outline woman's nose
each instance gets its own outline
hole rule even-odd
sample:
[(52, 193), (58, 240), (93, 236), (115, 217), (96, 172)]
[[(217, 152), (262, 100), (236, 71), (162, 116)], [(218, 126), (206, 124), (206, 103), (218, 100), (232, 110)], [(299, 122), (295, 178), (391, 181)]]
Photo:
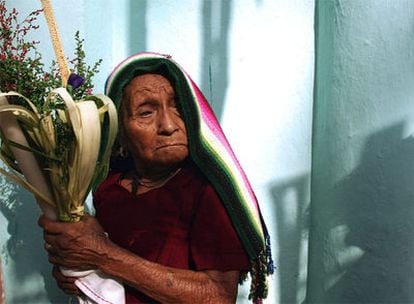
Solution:
[(178, 126), (174, 118), (174, 113), (173, 113), (167, 109), (168, 110), (163, 110), (160, 114), (159, 120), (159, 124), (158, 129), (160, 134), (168, 135), (174, 133), (178, 128)]

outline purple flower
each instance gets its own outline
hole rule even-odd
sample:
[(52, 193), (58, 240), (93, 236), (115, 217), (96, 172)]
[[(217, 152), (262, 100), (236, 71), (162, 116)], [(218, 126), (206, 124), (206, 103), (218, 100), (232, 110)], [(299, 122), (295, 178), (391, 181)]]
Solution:
[(77, 89), (79, 87), (85, 82), (84, 78), (74, 73), (71, 73), (68, 80), (68, 84), (71, 85), (73, 90)]

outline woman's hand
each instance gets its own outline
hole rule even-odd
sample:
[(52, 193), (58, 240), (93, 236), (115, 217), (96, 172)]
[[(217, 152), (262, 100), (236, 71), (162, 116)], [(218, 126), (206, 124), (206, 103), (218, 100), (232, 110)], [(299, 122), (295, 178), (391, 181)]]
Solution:
[(66, 267), (75, 270), (85, 270), (96, 269), (107, 255), (105, 253), (108, 247), (112, 244), (96, 219), (91, 216), (84, 216), (79, 222), (73, 223), (66, 223), (49, 220), (45, 216), (41, 216), (38, 223), (44, 230), (45, 249), (49, 252), (49, 260), (52, 264)]
[(76, 277), (70, 277), (64, 276), (60, 270), (59, 266), (54, 265), (53, 267), (52, 274), (56, 281), (60, 289), (63, 290), (66, 294), (71, 295), (79, 296), (82, 294), (81, 293), (77, 286), (75, 285)]
[(45, 247), (49, 254), (49, 261), (53, 264), (66, 267), (72, 270), (87, 270), (98, 269), (109, 276), (118, 279), (124, 283), (137, 289), (152, 298), (163, 303), (235, 303), (237, 292), (237, 283), (239, 276), (239, 271), (217, 271), (213, 270), (197, 271), (167, 267), (144, 259), (135, 254), (116, 245), (107, 238), (102, 228), (94, 217), (86, 216), (78, 223), (65, 223), (49, 220), (43, 216), (39, 220), (39, 224), (44, 230)]

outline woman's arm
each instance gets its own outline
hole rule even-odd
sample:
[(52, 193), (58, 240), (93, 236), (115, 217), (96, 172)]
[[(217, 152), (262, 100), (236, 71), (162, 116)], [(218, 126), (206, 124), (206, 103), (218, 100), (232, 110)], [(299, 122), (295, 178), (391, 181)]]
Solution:
[(230, 271), (224, 272), (211, 270), (205, 271), (195, 271), (172, 268), (148, 261), (116, 245), (106, 237), (102, 228), (94, 217), (86, 216), (83, 220), (77, 223), (64, 223), (47, 220), (44, 216), (40, 218), (39, 223), (44, 229), (45, 247), (49, 253), (49, 261), (54, 264), (78, 270), (93, 269), (98, 269), (107, 274), (118, 279), (160, 302), (165, 303), (234, 303), (237, 295), (237, 284), (239, 276), (239, 271)]

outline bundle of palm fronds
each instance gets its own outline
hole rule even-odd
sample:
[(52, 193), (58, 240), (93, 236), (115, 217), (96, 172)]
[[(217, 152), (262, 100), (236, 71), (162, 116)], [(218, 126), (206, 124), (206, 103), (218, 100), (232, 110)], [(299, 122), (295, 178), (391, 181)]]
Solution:
[[(117, 132), (117, 117), (116, 110), (111, 100), (103, 95), (89, 96), (82, 100), (75, 102), (67, 91), (63, 88), (58, 88), (50, 92), (44, 105), (39, 109), (28, 99), (16, 92), (0, 93), (0, 135), (2, 142), (0, 156), (10, 169), (10, 173), (0, 168), (0, 171), (33, 193), (39, 201), (46, 203), (56, 208), (59, 220), (66, 221), (77, 221), (83, 215), (84, 201), (89, 191), (106, 175), (111, 148)], [(6, 97), (18, 97), (25, 105), (8, 104)]]
[(0, 169), (1, 172), (33, 193), (47, 217), (67, 221), (77, 221), (82, 216), (86, 197), (91, 189), (105, 177), (107, 171), (111, 147), (116, 136), (118, 124), (116, 110), (111, 100), (104, 95), (92, 95), (91, 77), (97, 72), (100, 61), (91, 69), (84, 63), (85, 55), (82, 49), (82, 41), (77, 33), (75, 37), (77, 43), (75, 65), (75, 71), (83, 76), (79, 76), (69, 69), (60, 44), (49, 1), (42, 1), (49, 26), (59, 68), (59, 72), (54, 68), (49, 72), (44, 71), (40, 55), (36, 50), (37, 42), (24, 40), (25, 36), (29, 31), (37, 28), (34, 22), (42, 10), (36, 10), (20, 23), (17, 22), (18, 12), (14, 9), (8, 15), (4, 1), (0, 1), (0, 94), (0, 134), (1, 142), (0, 157), (10, 170)]

